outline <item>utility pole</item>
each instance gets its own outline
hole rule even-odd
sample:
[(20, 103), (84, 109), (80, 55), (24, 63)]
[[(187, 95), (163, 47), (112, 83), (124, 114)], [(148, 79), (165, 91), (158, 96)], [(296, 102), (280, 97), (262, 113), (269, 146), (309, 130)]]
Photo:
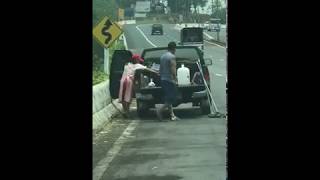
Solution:
[[(214, 1), (212, 0), (211, 0), (212, 4), (212, 14), (213, 18), (221, 19), (220, 18), (218, 15), (219, 15), (220, 1), (221, 0), (215, 0), (215, 5), (214, 6)], [(216, 25), (218, 28), (216, 32), (217, 34), (217, 41), (220, 41), (220, 35), (219, 37), (220, 32), (219, 34), (220, 28), (220, 20), (217, 20)], [(213, 16), (214, 8), (215, 6), (216, 10), (215, 16)]]
[(175, 10), (178, 15), (178, 0), (176, 0), (176, 6)]
[(214, 4), (213, 0), (211, 0), (211, 2), (212, 6), (211, 4), (212, 12), (212, 16), (213, 18), (214, 8)]

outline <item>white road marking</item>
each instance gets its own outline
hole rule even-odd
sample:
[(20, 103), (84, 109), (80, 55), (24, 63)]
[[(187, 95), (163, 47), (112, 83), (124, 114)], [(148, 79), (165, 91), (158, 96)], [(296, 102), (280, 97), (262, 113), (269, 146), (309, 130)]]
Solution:
[(138, 120), (131, 122), (122, 134), (116, 141), (113, 145), (111, 149), (109, 150), (104, 158), (100, 160), (96, 166), (93, 171), (93, 180), (100, 180), (106, 170), (108, 169), (109, 165), (119, 152), (120, 151), (122, 146), (127, 140), (127, 139), (131, 137), (131, 138), (133, 137), (129, 135), (135, 130), (140, 121)]
[(147, 41), (147, 42), (153, 46), (154, 47), (158, 47), (150, 41), (142, 31), (137, 25), (136, 28), (142, 35)]
[(212, 39), (214, 38), (205, 32), (203, 32), (204, 34), (205, 35), (209, 37), (211, 39)]
[(215, 75), (218, 76), (223, 77), (223, 75), (221, 74), (216, 73)]

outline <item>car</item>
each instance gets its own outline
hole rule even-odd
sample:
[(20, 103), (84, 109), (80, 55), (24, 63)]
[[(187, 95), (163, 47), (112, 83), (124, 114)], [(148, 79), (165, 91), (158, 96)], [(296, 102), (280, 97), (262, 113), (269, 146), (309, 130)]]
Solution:
[(209, 24), (207, 30), (209, 31), (213, 31), (220, 32), (220, 27), (221, 19), (216, 18), (212, 18), (209, 20)]
[(158, 34), (163, 35), (163, 28), (162, 24), (153, 24), (151, 30), (151, 35)]
[(218, 24), (216, 24), (213, 29), (215, 32), (220, 32), (220, 25)]
[(210, 22), (208, 21), (207, 20), (204, 24), (204, 25), (203, 29), (206, 30), (210, 29), (209, 28), (209, 26)]
[(211, 31), (220, 32), (220, 25), (218, 24), (209, 24), (208, 29), (206, 30)]
[[(155, 104), (163, 104), (164, 102), (162, 87), (161, 87), (159, 74), (156, 72), (159, 67), (161, 55), (167, 52), (167, 47), (158, 47), (154, 48), (149, 48), (142, 51), (141, 57), (144, 58), (144, 65), (150, 68), (156, 67), (154, 71), (151, 71), (147, 69), (139, 69), (135, 71), (134, 80), (134, 97), (136, 98), (137, 108), (137, 113), (139, 117), (143, 117), (150, 113), (150, 109), (155, 108)], [(190, 70), (190, 80), (195, 74), (198, 75), (200, 66), (204, 75), (204, 79), (210, 88), (210, 77), (208, 69), (209, 62), (212, 63), (212, 59), (204, 59), (203, 55), (198, 47), (194, 46), (177, 46), (175, 56), (176, 56), (177, 68), (180, 68), (182, 64)], [(177, 101), (173, 106), (176, 107), (183, 103), (193, 103), (191, 105), (200, 107), (202, 114), (210, 114), (210, 108), (208, 96), (204, 82), (200, 83), (191, 83), (188, 85), (177, 85), (178, 90)], [(127, 50), (115, 50), (111, 63), (110, 82), (110, 94), (113, 99), (117, 99), (120, 85), (120, 81), (123, 70), (124, 64), (129, 61), (131, 52)], [(148, 85), (151, 79), (155, 86), (150, 87)]]

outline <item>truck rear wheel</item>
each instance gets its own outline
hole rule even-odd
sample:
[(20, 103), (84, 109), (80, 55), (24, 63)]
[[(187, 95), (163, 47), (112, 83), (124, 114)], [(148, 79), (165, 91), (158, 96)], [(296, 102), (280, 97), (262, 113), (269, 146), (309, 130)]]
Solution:
[(203, 99), (202, 101), (201, 99), (200, 106), (202, 114), (206, 115), (210, 113), (210, 105), (208, 100), (207, 99)]
[(149, 109), (146, 103), (141, 101), (137, 100), (137, 113), (139, 117), (145, 117), (147, 114)]

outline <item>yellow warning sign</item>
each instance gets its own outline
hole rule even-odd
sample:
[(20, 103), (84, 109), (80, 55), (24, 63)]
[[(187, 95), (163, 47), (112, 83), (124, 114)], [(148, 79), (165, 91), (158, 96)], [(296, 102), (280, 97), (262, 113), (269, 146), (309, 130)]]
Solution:
[(123, 32), (121, 28), (119, 27), (117, 23), (113, 23), (108, 17), (105, 17), (98, 25), (94, 27), (93, 32), (94, 37), (96, 38), (98, 42), (104, 46), (106, 48), (108, 48), (115, 40), (119, 38), (119, 37)]

